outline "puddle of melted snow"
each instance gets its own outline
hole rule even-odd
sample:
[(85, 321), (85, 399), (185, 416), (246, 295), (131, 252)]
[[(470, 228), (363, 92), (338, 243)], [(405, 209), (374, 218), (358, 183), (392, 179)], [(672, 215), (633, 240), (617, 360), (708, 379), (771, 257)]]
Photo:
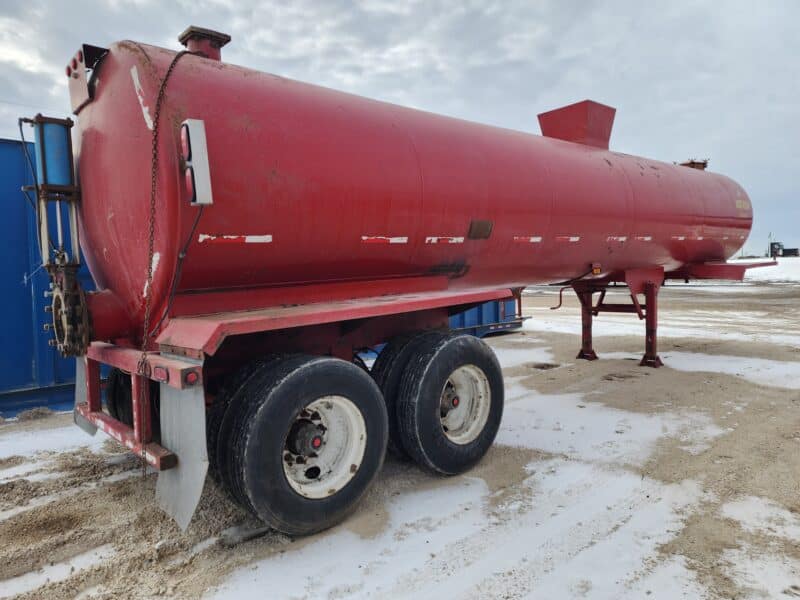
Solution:
[(2, 598), (10, 597), (28, 592), (50, 582), (60, 581), (68, 578), (76, 572), (101, 562), (110, 557), (114, 552), (112, 544), (106, 544), (75, 556), (65, 561), (48, 565), (37, 571), (28, 573), (9, 579), (0, 581), (0, 593)]

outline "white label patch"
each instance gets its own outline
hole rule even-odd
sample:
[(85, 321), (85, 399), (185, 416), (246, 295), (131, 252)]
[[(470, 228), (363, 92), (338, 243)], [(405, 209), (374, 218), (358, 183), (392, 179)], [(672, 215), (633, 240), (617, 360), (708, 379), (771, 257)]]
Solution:
[(539, 236), (514, 236), (513, 241), (517, 243), (541, 243), (543, 237)]
[(624, 242), (627, 240), (627, 236), (608, 236), (607, 238), (607, 242)]
[[(160, 260), (160, 252), (154, 252), (152, 259), (152, 265), (151, 270), (152, 276), (154, 279)], [(143, 297), (146, 297), (148, 292), (148, 282), (146, 279), (143, 291)]]
[(136, 65), (133, 65), (130, 71), (135, 91), (142, 111), (143, 117), (148, 128), (148, 129), (153, 130), (153, 122), (150, 113), (149, 107), (145, 102), (143, 89), (140, 82)]
[(391, 237), (389, 236), (361, 236), (362, 243), (379, 244), (406, 244), (408, 241), (408, 237), (402, 236)]
[(271, 243), (273, 240), (273, 236), (269, 234), (257, 235), (230, 235), (226, 234), (222, 235), (206, 234), (198, 234), (198, 243), (231, 243), (236, 244), (240, 243), (253, 244)]
[(441, 236), (433, 236), (425, 238), (425, 244), (460, 244), (464, 242), (465, 238), (463, 237)]
[(652, 241), (652, 236), (646, 235), (638, 235), (634, 238), (638, 241), (648, 242)]
[(272, 235), (245, 235), (245, 243), (272, 243)]
[(555, 238), (557, 242), (567, 242), (572, 243), (579, 242), (580, 240), (580, 236), (579, 236), (560, 235)]

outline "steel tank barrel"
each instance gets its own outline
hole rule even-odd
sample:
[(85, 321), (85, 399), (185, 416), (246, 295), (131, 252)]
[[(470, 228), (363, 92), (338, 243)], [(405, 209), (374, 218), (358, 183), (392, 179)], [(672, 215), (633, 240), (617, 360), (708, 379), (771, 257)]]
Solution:
[[(582, 275), (595, 263), (604, 273), (655, 265), (670, 271), (689, 263), (726, 260), (742, 246), (753, 222), (749, 198), (738, 184), (722, 175), (613, 152), (600, 147), (482, 125), (388, 104), (192, 55), (181, 56), (166, 83), (159, 124), (152, 291), (146, 286), (153, 127), (158, 91), (175, 52), (131, 42), (116, 43), (95, 67), (94, 97), (79, 110), (75, 140), (81, 192), (80, 216), (82, 249), (97, 284), (125, 311), (133, 331), (140, 331), (146, 294), (152, 293), (154, 314), (162, 314), (173, 286), (178, 294), (394, 278), (401, 291), (404, 279), (446, 274), (454, 288), (515, 287), (568, 280)], [(189, 202), (181, 156), (180, 125), (186, 118), (204, 121), (214, 202), (200, 210)], [(178, 255), (186, 244), (187, 253), (177, 274)]]

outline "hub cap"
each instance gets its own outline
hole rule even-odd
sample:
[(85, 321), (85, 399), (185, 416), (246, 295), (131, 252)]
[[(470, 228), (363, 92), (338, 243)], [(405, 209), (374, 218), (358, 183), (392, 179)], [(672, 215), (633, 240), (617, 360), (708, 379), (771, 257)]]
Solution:
[(488, 379), (481, 369), (473, 365), (464, 365), (452, 372), (441, 393), (440, 414), (442, 429), (449, 440), (456, 444), (463, 445), (471, 443), (478, 437), (488, 421), (491, 403), (491, 391)]
[(306, 498), (319, 499), (331, 496), (344, 488), (356, 474), (364, 456), (367, 435), (365, 421), (359, 410), (352, 401), (342, 396), (325, 396), (311, 403), (302, 410), (288, 432), (283, 452), (283, 463), (286, 479), (294, 490)]

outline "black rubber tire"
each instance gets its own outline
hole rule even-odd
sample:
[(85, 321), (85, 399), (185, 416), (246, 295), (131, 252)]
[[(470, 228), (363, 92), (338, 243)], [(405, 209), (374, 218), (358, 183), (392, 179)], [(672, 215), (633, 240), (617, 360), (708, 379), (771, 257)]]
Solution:
[(404, 334), (391, 339), (381, 351), (373, 365), (371, 374), (381, 390), (385, 401), (389, 423), (389, 438), (387, 446), (388, 451), (398, 458), (409, 460), (410, 456), (403, 448), (399, 428), (397, 412), (397, 401), (402, 375), (410, 359), (421, 345), (432, 343), (447, 336), (447, 331), (436, 331), (418, 332), (410, 334)]
[[(290, 535), (306, 535), (326, 529), (340, 522), (352, 512), (383, 464), (388, 434), (387, 416), (380, 390), (371, 378), (354, 364), (330, 357), (293, 356), (272, 363), (247, 382), (241, 392), (243, 400), (238, 405), (230, 454), (235, 461), (234, 491), (236, 495), (243, 494), (255, 515), (277, 530)], [(316, 399), (328, 395), (343, 395), (356, 405), (364, 419), (367, 437), (364, 456), (353, 478), (341, 490), (322, 500), (305, 498), (293, 489), (286, 478), (283, 465), (286, 436), (301, 410)]]
[[(223, 404), (211, 418), (215, 420), (221, 415), (216, 433), (209, 432), (207, 422), (207, 434), (214, 439), (207, 439), (207, 445), (213, 445), (215, 479), (234, 501), (247, 510), (252, 510), (246, 497), (239, 489), (236, 484), (235, 472), (237, 464), (232, 449), (234, 433), (240, 425), (248, 400), (246, 385), (254, 379), (263, 379), (270, 366), (291, 357), (291, 355), (270, 355), (247, 364), (239, 370), (227, 384)], [(212, 421), (210, 427), (217, 427)], [(209, 467), (212, 461), (209, 454)]]
[[(115, 418), (129, 427), (133, 427), (132, 387), (130, 375), (117, 368), (111, 368), (106, 384), (106, 406), (111, 417)], [(150, 381), (151, 417), (153, 442), (160, 443), (160, 404), (159, 400), (160, 386), (157, 381)]]
[(309, 356), (298, 354), (276, 355), (263, 363), (234, 396), (224, 419), (220, 437), (225, 436), (226, 443), (219, 454), (221, 471), (224, 483), (234, 500), (257, 517), (255, 509), (250, 502), (239, 475), (240, 458), (236, 453), (235, 444), (251, 416), (254, 409), (253, 405), (258, 405), (259, 391), (272, 385), (275, 379), (282, 377), (284, 372), (290, 372), (308, 360)]
[(206, 417), (207, 450), (209, 463), (209, 472), (215, 481), (224, 487), (219, 467), (220, 461), (220, 439), (226, 445), (228, 436), (221, 438), (220, 434), (222, 422), (232, 399), (249, 379), (270, 360), (270, 357), (254, 360), (227, 376), (221, 386), (218, 394), (213, 403), (207, 410)]
[[(399, 429), (404, 450), (421, 466), (436, 473), (447, 475), (459, 474), (474, 466), (487, 452), (494, 440), (502, 418), (504, 399), (504, 386), (501, 367), (494, 353), (489, 346), (474, 336), (456, 333), (423, 344), (417, 348), (403, 373), (398, 396), (397, 412)], [(463, 445), (452, 442), (445, 434), (441, 424), (440, 413), (441, 394), (450, 375), (454, 370), (463, 365), (473, 365), (481, 369), (487, 378), (491, 395), (488, 419), (483, 429), (475, 440)]]

